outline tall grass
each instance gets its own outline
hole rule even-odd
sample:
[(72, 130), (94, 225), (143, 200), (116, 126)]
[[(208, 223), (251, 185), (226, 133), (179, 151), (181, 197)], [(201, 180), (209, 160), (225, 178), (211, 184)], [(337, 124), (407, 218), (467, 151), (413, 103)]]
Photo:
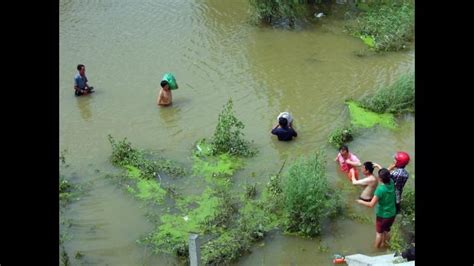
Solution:
[(414, 74), (407, 74), (401, 76), (398, 80), (388, 87), (379, 88), (376, 93), (363, 99), (359, 102), (360, 106), (376, 113), (387, 113), (399, 114), (408, 112), (415, 113), (415, 97), (414, 78)]

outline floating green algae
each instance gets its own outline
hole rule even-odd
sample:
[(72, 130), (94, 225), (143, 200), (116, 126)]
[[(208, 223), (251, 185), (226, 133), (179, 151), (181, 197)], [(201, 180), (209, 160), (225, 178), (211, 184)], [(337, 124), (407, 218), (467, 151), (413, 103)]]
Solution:
[(397, 126), (395, 119), (393, 114), (388, 113), (380, 114), (374, 113), (376, 112), (369, 111), (361, 107), (355, 102), (351, 101), (346, 101), (348, 106), (351, 118), (351, 122), (354, 126), (366, 128), (372, 127), (378, 124), (381, 126), (392, 129), (396, 128)]
[(194, 154), (194, 163), (193, 168), (194, 174), (200, 176), (204, 176), (207, 182), (211, 183), (217, 181), (212, 178), (219, 177), (229, 177), (233, 175), (236, 170), (240, 169), (243, 165), (243, 161), (241, 158), (231, 155), (227, 153), (216, 155), (214, 156), (210, 155), (211, 146), (204, 141), (206, 140), (201, 140), (196, 146), (196, 150)]
[(137, 180), (139, 180), (141, 175), (141, 170), (136, 167), (129, 165), (125, 165), (124, 167), (126, 168), (127, 172), (127, 176), (132, 179)]
[(241, 168), (243, 164), (242, 160), (228, 154), (221, 154), (221, 155), (203, 158), (195, 157), (194, 165), (193, 168), (196, 175), (201, 175), (205, 177), (208, 182), (211, 182), (211, 179), (217, 177), (229, 177), (233, 175), (235, 171)]
[(153, 201), (157, 203), (162, 203), (163, 200), (166, 194), (166, 190), (164, 190), (156, 180), (152, 179), (141, 179), (142, 174), (141, 170), (134, 166), (128, 165), (123, 166), (127, 172), (127, 177), (135, 181), (136, 181), (136, 189), (129, 185), (128, 184), (126, 188), (128, 192), (140, 199), (145, 200), (149, 200)]
[(222, 198), (216, 196), (214, 191), (208, 187), (197, 201), (198, 207), (188, 212), (188, 213), (172, 215), (168, 214), (163, 215), (160, 219), (162, 223), (151, 236), (150, 240), (152, 244), (154, 244), (157, 250), (169, 253), (174, 253), (181, 254), (181, 252), (186, 252), (188, 238), (190, 232), (202, 234), (211, 231), (216, 227), (220, 217), (226, 211), (223, 207), (224, 203)]
[(137, 183), (137, 189), (138, 191), (136, 195), (139, 198), (145, 200), (152, 200), (155, 202), (160, 203), (163, 201), (165, 194), (166, 196), (166, 191), (162, 188), (158, 182), (154, 180), (139, 180)]

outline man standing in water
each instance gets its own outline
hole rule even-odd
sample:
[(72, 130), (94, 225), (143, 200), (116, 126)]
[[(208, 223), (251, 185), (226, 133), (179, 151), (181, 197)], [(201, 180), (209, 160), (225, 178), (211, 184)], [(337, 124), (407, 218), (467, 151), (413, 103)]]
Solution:
[(368, 161), (363, 163), (362, 168), (362, 173), (367, 177), (365, 178), (360, 180), (356, 180), (355, 177), (351, 177), (352, 181), (352, 184), (355, 185), (365, 186), (365, 189), (364, 189), (359, 197), (359, 199), (365, 201), (365, 202), (369, 202), (371, 201), (378, 183), (376, 178), (373, 174), (374, 166), (372, 162)]
[(174, 90), (179, 88), (175, 78), (171, 73), (166, 73), (163, 77), (161, 84), (160, 82), (161, 87), (158, 98), (157, 99), (157, 104), (161, 106), (168, 106), (172, 104), (172, 95), (171, 90)]
[(297, 133), (292, 127), (288, 125), (288, 119), (282, 116), (278, 119), (279, 123), (275, 125), (271, 131), (271, 134), (276, 135), (277, 135), (279, 141), (289, 141), (293, 139), (293, 137), (297, 137)]
[(88, 80), (85, 74), (85, 67), (82, 63), (77, 66), (78, 73), (75, 75), (74, 79), (74, 83), (75, 95), (77, 96), (86, 95), (93, 92), (93, 87), (87, 84)]
[(376, 206), (376, 236), (374, 244), (375, 248), (381, 248), (385, 246), (385, 242), (389, 240), (389, 235), (390, 229), (395, 219), (396, 214), (395, 199), (395, 192), (394, 183), (390, 176), (389, 170), (383, 168), (378, 171), (378, 185), (373, 196), (372, 200), (368, 202), (358, 199), (357, 202), (370, 208)]

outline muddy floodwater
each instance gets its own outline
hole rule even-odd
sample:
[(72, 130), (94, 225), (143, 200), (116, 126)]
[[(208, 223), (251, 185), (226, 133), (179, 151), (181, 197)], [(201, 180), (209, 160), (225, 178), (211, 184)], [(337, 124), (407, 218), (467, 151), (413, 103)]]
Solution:
[[(414, 70), (414, 50), (359, 57), (356, 53), (367, 48), (361, 41), (344, 32), (344, 20), (328, 16), (313, 25), (293, 31), (268, 27), (257, 27), (248, 23), (249, 9), (248, 0), (148, 0), (126, 1), (122, 0), (80, 1), (60, 0), (60, 150), (67, 149), (66, 159), (70, 166), (61, 173), (76, 183), (92, 183), (86, 194), (69, 205), (60, 218), (71, 222), (67, 232), (71, 238), (63, 243), (74, 265), (174, 265), (180, 263), (174, 256), (153, 253), (135, 241), (155, 228), (146, 217), (146, 207), (102, 175), (118, 171), (109, 161), (112, 149), (107, 139), (108, 133), (117, 139), (127, 138), (135, 147), (155, 152), (188, 167), (192, 165), (191, 150), (198, 139), (212, 137), (217, 121), (217, 116), (228, 99), (232, 98), (236, 115), (245, 125), (245, 138), (253, 141), (259, 152), (232, 178), (237, 189), (246, 183), (258, 183), (258, 189), (263, 188), (270, 174), (277, 172), (284, 161), (288, 163), (302, 155), (308, 155), (320, 148), (325, 149), (327, 158), (327, 177), (333, 186), (342, 187), (347, 178), (338, 171), (333, 159), (338, 151), (327, 143), (328, 133), (348, 120), (348, 111), (343, 101), (348, 98), (358, 98), (373, 92), (380, 86), (388, 85), (401, 75)], [(332, 254), (379, 254), (372, 247), (375, 234), (374, 224), (367, 224), (345, 219), (337, 219), (327, 226), (319, 239), (309, 239), (272, 232), (262, 241), (255, 244), (251, 253), (240, 258), (236, 265), (329, 265)], [(362, 161), (371, 160), (387, 166), (396, 150), (406, 150), (413, 158), (407, 169), (413, 177), (415, 164), (414, 141), (415, 118), (412, 114), (397, 119), (399, 127), (393, 130), (377, 127), (364, 130), (348, 146)], [(268, 133), (281, 111), (291, 111), (299, 137), (291, 143), (280, 142)], [(173, 94), (173, 106), (161, 109), (155, 104), (161, 78), (164, 72), (173, 72), (180, 87)], [(73, 79), (78, 63), (84, 64), (89, 82), (97, 90), (93, 95), (75, 98), (73, 91)], [(357, 212), (374, 218), (374, 210), (363, 207), (354, 202), (361, 190), (355, 189), (344, 193), (344, 200), (352, 205)], [(203, 180), (181, 180), (176, 184), (181, 191), (192, 193)], [(83, 260), (75, 260), (74, 255), (78, 251), (84, 254)], [(322, 242), (329, 250), (322, 252), (317, 249)], [(414, 186), (411, 178), (406, 186)]]

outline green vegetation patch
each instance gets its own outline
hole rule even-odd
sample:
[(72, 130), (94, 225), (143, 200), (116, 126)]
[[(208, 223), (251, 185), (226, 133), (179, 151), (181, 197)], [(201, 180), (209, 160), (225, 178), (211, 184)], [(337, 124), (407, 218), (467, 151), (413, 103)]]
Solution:
[(208, 183), (220, 182), (218, 179), (225, 180), (234, 174), (237, 170), (242, 168), (244, 164), (242, 159), (236, 156), (230, 155), (229, 153), (225, 153), (217, 155), (210, 155), (209, 151), (210, 151), (212, 145), (208, 144), (205, 140), (202, 140), (196, 145), (197, 149), (194, 154), (194, 159), (193, 170), (195, 175), (204, 177)]
[(352, 140), (353, 140), (353, 131), (352, 127), (348, 126), (343, 126), (345, 127), (340, 127), (335, 129), (330, 133), (329, 137), (328, 142), (336, 148), (338, 148), (342, 145)]
[(260, 22), (271, 23), (273, 20), (286, 18), (292, 20), (299, 18), (303, 18), (309, 14), (309, 6), (306, 1), (296, 0), (285, 1), (277, 0), (249, 0), (250, 5), (252, 9), (252, 20), (256, 23)]
[(251, 143), (243, 138), (244, 134), (241, 130), (245, 128), (245, 125), (239, 120), (236, 117), (233, 110), (233, 104), (232, 99), (229, 99), (227, 103), (224, 105), (222, 110), (218, 117), (218, 122), (213, 136), (210, 142), (212, 154), (217, 155), (227, 153), (234, 156), (249, 157), (254, 156), (257, 151), (251, 144)]
[(306, 158), (302, 157), (296, 161), (289, 167), (283, 187), (285, 216), (286, 216), (285, 228), (287, 232), (310, 237), (316, 236), (321, 232), (323, 221), (327, 218), (333, 218), (342, 211), (341, 193), (329, 186), (325, 174), (325, 164), (323, 152), (321, 150)]
[(388, 4), (375, 4), (368, 7), (367, 11), (357, 18), (354, 24), (348, 27), (351, 32), (356, 36), (362, 39), (365, 44), (376, 51), (396, 51), (404, 49), (407, 47), (408, 43), (412, 41), (414, 36), (414, 7), (409, 1), (405, 1), (402, 3), (393, 2)]
[(351, 118), (352, 125), (359, 127), (367, 128), (372, 127), (378, 124), (381, 126), (392, 129), (396, 128), (397, 126), (395, 119), (393, 115), (388, 113), (384, 114), (378, 114), (374, 112), (365, 109), (359, 106), (356, 102), (352, 101), (345, 102), (348, 106)]
[(170, 253), (174, 253), (181, 256), (186, 255), (188, 238), (190, 233), (196, 233), (201, 234), (214, 231), (220, 225), (223, 216), (227, 216), (224, 200), (216, 195), (216, 192), (209, 188), (208, 187), (199, 199), (198, 199), (196, 203), (198, 207), (186, 213), (172, 215), (168, 214), (161, 216), (161, 224), (149, 238), (148, 241), (153, 244), (158, 251)]
[(399, 77), (394, 83), (389, 86), (379, 88), (374, 95), (370, 95), (362, 99), (359, 103), (360, 106), (371, 111), (382, 114), (383, 113), (401, 114), (402, 113), (414, 113), (415, 109), (415, 90), (414, 73), (409, 74), (405, 74)]
[(136, 196), (140, 199), (145, 200), (149, 200), (153, 201), (157, 203), (161, 203), (166, 195), (166, 191), (162, 188), (158, 182), (154, 180), (139, 180), (136, 185), (138, 191), (136, 192)]

